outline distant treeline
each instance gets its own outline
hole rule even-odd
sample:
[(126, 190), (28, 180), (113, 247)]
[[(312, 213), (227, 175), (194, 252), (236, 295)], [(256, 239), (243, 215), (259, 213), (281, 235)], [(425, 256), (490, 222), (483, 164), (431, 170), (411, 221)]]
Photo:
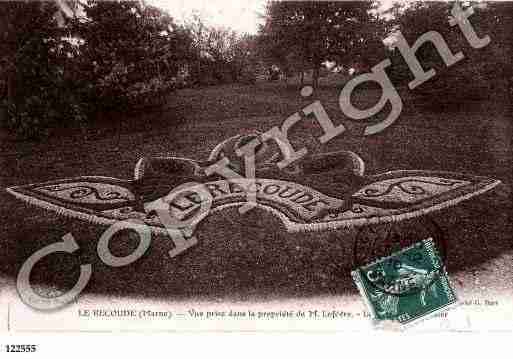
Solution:
[(334, 70), (353, 68), (357, 73), (369, 71), (372, 66), (389, 57), (393, 63), (390, 76), (396, 84), (411, 81), (411, 73), (399, 54), (389, 47), (395, 33), (400, 30), (411, 45), (423, 33), (434, 30), (442, 34), (453, 51), (463, 51), (467, 59), (461, 63), (446, 70), (435, 48), (428, 45), (422, 47), (417, 54), (423, 65), (442, 71), (435, 82), (420, 86), (418, 92), (442, 97), (478, 95), (492, 90), (498, 79), (511, 82), (512, 27), (513, 3), (476, 3), (470, 20), (478, 33), (489, 35), (493, 40), (486, 49), (472, 50), (458, 32), (448, 24), (452, 3), (432, 2), (397, 5), (385, 12), (379, 10), (379, 3), (369, 1), (345, 2), (307, 2), (301, 1), (269, 2), (264, 13), (265, 20), (257, 35), (239, 34), (229, 29), (206, 25), (199, 16), (194, 16), (182, 25), (178, 25), (168, 13), (139, 1), (116, 1), (67, 0), (63, 1), (10, 1), (0, 3), (0, 126), (23, 137), (39, 137), (55, 126), (82, 125), (104, 111), (126, 111), (162, 105), (174, 90), (181, 87), (204, 86), (236, 82), (252, 84), (259, 79), (270, 80), (297, 78), (303, 83), (305, 71), (310, 73), (309, 80), (315, 86), (329, 63)]

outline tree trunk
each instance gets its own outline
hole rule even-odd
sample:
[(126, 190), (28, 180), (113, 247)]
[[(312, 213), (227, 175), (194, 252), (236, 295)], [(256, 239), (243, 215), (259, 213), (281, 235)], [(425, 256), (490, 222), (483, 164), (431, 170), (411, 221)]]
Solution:
[(4, 106), (0, 106), (0, 126), (1, 126), (7, 122), (7, 108)]
[(316, 88), (318, 87), (319, 72), (319, 68), (317, 65), (313, 70), (313, 87)]
[(510, 113), (513, 113), (513, 72), (510, 72), (507, 76), (507, 87), (509, 102), (510, 109)]
[(301, 58), (301, 69), (300, 84), (302, 88), (304, 84), (304, 70), (305, 66), (304, 62), (304, 58)]
[(200, 55), (198, 55), (197, 66), (197, 78), (195, 80), (196, 84), (194, 85), (201, 85), (201, 60)]
[(15, 70), (11, 69), (9, 69), (7, 73), (7, 101), (8, 105), (10, 105), (14, 103), (16, 90), (15, 89), (16, 79), (16, 75)]
[(0, 107), (0, 123), (4, 124), (7, 120), (8, 114), (8, 108), (14, 103), (15, 99), (15, 89), (16, 73), (12, 69), (8, 69), (6, 76), (7, 79), (6, 84), (6, 90), (5, 97), (7, 101), (7, 105)]

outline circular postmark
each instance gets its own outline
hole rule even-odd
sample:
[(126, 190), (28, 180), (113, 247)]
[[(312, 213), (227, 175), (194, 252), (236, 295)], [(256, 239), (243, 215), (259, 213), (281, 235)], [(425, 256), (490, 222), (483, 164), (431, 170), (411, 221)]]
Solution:
[(363, 270), (366, 281), (374, 288), (383, 293), (396, 296), (407, 296), (422, 292), (428, 288), (440, 277), (442, 269), (439, 262), (435, 268), (425, 269), (425, 263), (429, 260), (422, 251), (422, 246), (414, 247), (398, 256), (391, 257), (375, 264), (367, 270)]
[(445, 263), (447, 259), (447, 240), (445, 232), (439, 224), (430, 216), (424, 216), (412, 220), (361, 227), (355, 229), (355, 234), (352, 247), (352, 260), (353, 268), (357, 268), (375, 261), (381, 258), (387, 257), (426, 238), (432, 238), (434, 243), (443, 262)]

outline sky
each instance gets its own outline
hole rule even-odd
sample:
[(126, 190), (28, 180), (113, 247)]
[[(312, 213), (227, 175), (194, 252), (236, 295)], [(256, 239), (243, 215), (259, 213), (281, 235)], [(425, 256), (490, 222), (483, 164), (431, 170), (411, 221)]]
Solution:
[[(185, 19), (189, 18), (194, 12), (198, 13), (205, 22), (210, 25), (221, 26), (230, 28), (240, 33), (256, 34), (258, 30), (258, 25), (264, 23), (259, 14), (264, 14), (264, 9), (266, 0), (145, 0), (149, 3), (158, 7), (166, 10), (172, 15), (176, 22), (181, 23)], [(381, 0), (381, 10), (386, 9), (395, 1), (401, 2), (406, 0)]]
[(258, 15), (263, 13), (266, 0), (168, 0), (147, 0), (147, 2), (160, 8), (167, 10), (174, 19), (179, 23), (188, 18), (196, 11), (205, 22), (211, 25), (228, 27), (240, 33), (256, 34), (258, 30), (258, 24), (263, 22)]

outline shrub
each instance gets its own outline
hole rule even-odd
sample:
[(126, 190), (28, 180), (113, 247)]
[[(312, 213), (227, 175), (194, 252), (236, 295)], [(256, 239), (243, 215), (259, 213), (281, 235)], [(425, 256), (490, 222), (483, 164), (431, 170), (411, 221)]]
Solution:
[(98, 113), (109, 110), (124, 111), (135, 107), (161, 105), (167, 95), (177, 87), (178, 64), (185, 62), (189, 53), (190, 39), (188, 33), (174, 24), (168, 14), (138, 1), (114, 2), (89, 1), (81, 3), (87, 16), (81, 19), (75, 18), (58, 23), (56, 2), (9, 2), (0, 4), (0, 55), (0, 125), (22, 138), (35, 138), (47, 135), (51, 128), (86, 123), (87, 119)]
[(53, 128), (58, 126), (61, 127), (69, 125), (81, 125), (85, 124), (87, 117), (83, 106), (76, 101), (64, 98), (67, 96), (56, 98), (51, 98), (39, 95), (33, 95), (17, 103), (8, 103), (5, 99), (2, 104), (6, 111), (6, 115), (2, 126), (12, 132), (21, 139), (37, 139), (48, 136)]

